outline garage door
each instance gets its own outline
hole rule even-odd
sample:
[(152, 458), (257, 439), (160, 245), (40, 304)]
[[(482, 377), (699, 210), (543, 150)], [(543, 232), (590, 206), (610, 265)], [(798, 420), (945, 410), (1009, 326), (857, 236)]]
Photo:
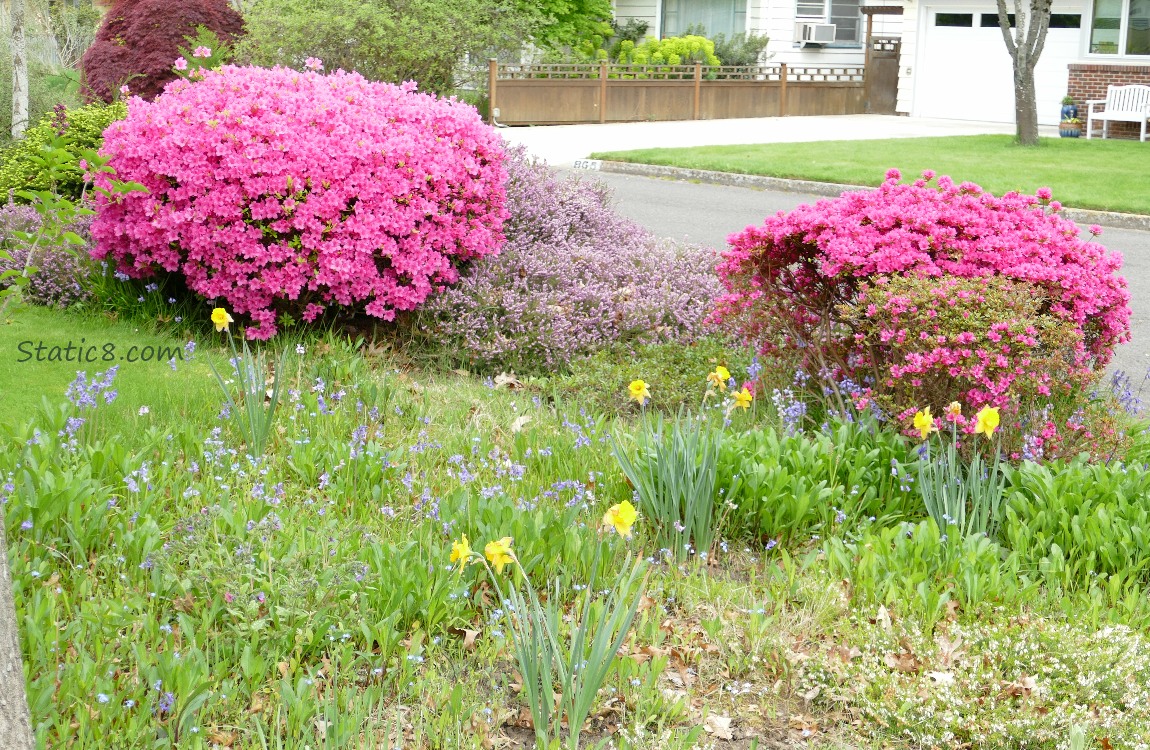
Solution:
[[(1014, 101), (1012, 64), (999, 28), (996, 13), (928, 7), (918, 57), (914, 108), (916, 116), (1003, 122), (1014, 122)], [(1066, 95), (1068, 80), (1067, 65), (1077, 59), (1080, 40), (1081, 13), (1053, 15), (1045, 46), (1036, 70), (1036, 87), (1039, 123), (1054, 125), (1058, 123), (1060, 100)]]

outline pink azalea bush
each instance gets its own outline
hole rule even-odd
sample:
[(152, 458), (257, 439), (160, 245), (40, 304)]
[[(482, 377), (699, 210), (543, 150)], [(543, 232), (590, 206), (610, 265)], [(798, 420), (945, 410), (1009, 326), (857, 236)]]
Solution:
[[(975, 409), (984, 404), (1006, 407), (1007, 425), (997, 440), (1013, 459), (1070, 456), (1082, 451), (1103, 455), (1124, 441), (1115, 420), (1099, 409), (1084, 419), (1083, 398), (1095, 385), (1098, 374), (1091, 369), (1072, 365), (1081, 344), (1082, 331), (1074, 322), (1051, 313), (1042, 293), (1029, 284), (999, 276), (964, 278), (949, 275), (940, 277), (895, 276), (878, 278), (873, 285), (864, 283), (855, 302), (839, 307), (844, 324), (854, 331), (855, 341), (868, 347), (878, 385), (871, 397), (913, 435), (913, 415), (925, 406), (932, 406), (942, 422), (970, 433), (976, 426)], [(964, 414), (940, 414), (941, 407), (956, 401), (969, 407)]]
[(876, 191), (854, 192), (766, 219), (765, 223), (733, 235), (718, 271), (727, 291), (718, 304), (714, 320), (737, 328), (761, 350), (829, 380), (849, 378), (866, 385), (897, 418), (929, 405), (938, 413), (952, 399), (974, 408), (990, 404), (1017, 410), (1023, 396), (1045, 397), (1079, 388), (1095, 380), (1112, 358), (1114, 346), (1129, 339), (1129, 297), (1119, 255), (1079, 236), (1078, 226), (1060, 216), (1047, 188), (1033, 196), (1010, 193), (996, 198), (972, 183), (957, 185), (944, 176), (932, 187), (933, 172), (910, 184), (900, 184), (898, 170), (892, 170)]
[(1003, 406), (1014, 396), (1047, 397), (1089, 385), (1095, 378), (1090, 368), (1068, 367), (1081, 349), (1081, 330), (1074, 323), (1049, 311), (1043, 293), (1030, 284), (999, 276), (967, 278), (948, 275), (937, 277), (902, 276), (877, 278), (874, 285), (863, 283), (855, 301), (838, 308), (844, 322), (853, 332), (855, 343), (866, 347), (887, 406), (897, 410), (894, 415), (902, 421), (924, 404), (945, 404), (957, 399), (960, 403)]
[(399, 86), (369, 81), (354, 73), (225, 66), (195, 82), (176, 80), (153, 102), (131, 99), (127, 118), (106, 130), (104, 149), (119, 180), (140, 182), (150, 191), (98, 199), (98, 215), (92, 227), (95, 258), (113, 258), (121, 271), (137, 279), (162, 272), (184, 275), (189, 289), (251, 319), (248, 338), (267, 339), (275, 334), (280, 316), (298, 316), (311, 322), (332, 305), (391, 321), (398, 311), (414, 310), (435, 291), (458, 280), (460, 263), (498, 252), (503, 240), (502, 226), (506, 216), (502, 141), (468, 105), (415, 92), (413, 83)]
[(705, 319), (721, 289), (714, 268), (718, 258), (712, 250), (662, 241), (612, 209), (609, 190), (600, 183), (559, 177), (543, 163), (530, 161), (521, 149), (509, 155), (507, 242), (501, 254), (472, 263), (459, 282), (421, 308), (417, 326), (424, 336), (486, 370), (541, 371), (564, 367), (579, 355), (589, 354), (614, 344), (642, 344), (691, 340), (703, 332)]

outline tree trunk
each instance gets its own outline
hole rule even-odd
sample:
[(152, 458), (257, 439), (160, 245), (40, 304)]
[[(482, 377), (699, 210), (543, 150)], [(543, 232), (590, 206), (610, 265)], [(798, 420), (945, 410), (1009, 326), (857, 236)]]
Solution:
[(17, 617), (15, 611), (12, 580), (9, 567), (2, 505), (0, 507), (0, 750), (34, 750), (34, 741), (29, 710), (25, 693), (25, 684)]
[(1015, 86), (1016, 112), (1016, 134), (1019, 144), (1025, 146), (1036, 146), (1039, 142), (1036, 95), (1033, 65), (1018, 60), (1015, 64), (1014, 82)]
[(12, 87), (12, 111), (11, 134), (14, 139), (21, 139), (28, 125), (29, 113), (29, 88), (27, 58), (25, 35), (25, 0), (11, 0), (11, 35), (13, 64)]
[(1015, 27), (1012, 33), (1005, 0), (997, 0), (999, 26), (1012, 61), (1015, 96), (1016, 133), (1019, 145), (1034, 146), (1039, 145), (1036, 93), (1034, 71), (1043, 50), (1051, 13), (1051, 0), (1014, 0)]

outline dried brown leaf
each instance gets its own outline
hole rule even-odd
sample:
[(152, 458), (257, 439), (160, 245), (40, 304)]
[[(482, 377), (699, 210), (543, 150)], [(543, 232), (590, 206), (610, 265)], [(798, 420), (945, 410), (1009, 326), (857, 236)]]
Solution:
[(508, 373), (501, 373), (494, 378), (494, 383), (497, 388), (520, 389), (524, 386), (517, 378), (513, 372)]
[(720, 716), (713, 714), (709, 714), (704, 721), (704, 728), (707, 733), (712, 735), (719, 739), (730, 740), (734, 739), (733, 732), (731, 728), (732, 720), (730, 717)]
[(884, 658), (885, 664), (890, 668), (900, 672), (909, 673), (916, 673), (920, 671), (922, 665), (919, 659), (912, 653), (908, 651), (902, 651), (897, 654), (887, 653)]

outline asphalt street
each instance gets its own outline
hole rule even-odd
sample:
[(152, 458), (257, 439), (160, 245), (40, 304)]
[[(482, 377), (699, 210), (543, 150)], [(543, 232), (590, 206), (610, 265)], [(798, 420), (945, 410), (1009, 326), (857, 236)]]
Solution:
[[(722, 249), (726, 244), (726, 236), (751, 224), (760, 224), (767, 215), (818, 200), (820, 196), (686, 182), (601, 172), (581, 172), (586, 177), (601, 180), (613, 188), (618, 211), (661, 236), (684, 240)], [(1110, 369), (1126, 371), (1135, 383), (1144, 380), (1150, 372), (1150, 232), (1106, 228), (1100, 239), (1107, 248), (1121, 253), (1124, 258), (1124, 270), (1131, 294), (1132, 320), (1132, 340), (1119, 348)], [(1145, 392), (1150, 393), (1150, 382)]]

